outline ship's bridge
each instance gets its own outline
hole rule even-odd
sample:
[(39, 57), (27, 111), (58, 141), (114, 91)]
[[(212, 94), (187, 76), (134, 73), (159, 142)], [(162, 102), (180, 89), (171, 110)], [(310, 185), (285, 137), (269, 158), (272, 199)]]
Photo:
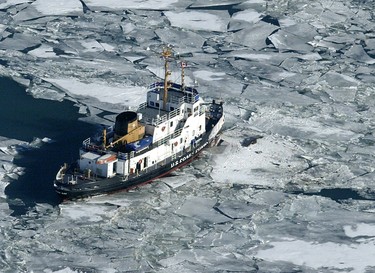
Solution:
[(156, 125), (174, 116), (179, 115), (180, 108), (183, 103), (191, 104), (192, 105), (199, 100), (199, 96), (198, 92), (195, 88), (189, 87), (185, 87), (181, 85), (176, 83), (172, 83), (169, 85), (167, 98), (165, 110), (163, 108), (164, 82), (158, 82), (151, 85), (147, 94), (147, 101), (139, 106), (138, 113), (141, 113), (143, 122), (150, 124)]
[[(184, 102), (193, 104), (199, 100), (199, 96), (198, 92), (195, 88), (183, 86), (179, 84), (175, 83), (171, 83), (168, 87), (167, 104), (167, 108), (163, 110), (172, 111), (176, 108), (180, 106)], [(147, 94), (147, 106), (159, 109), (162, 105), (163, 101), (162, 99), (164, 94), (164, 82), (158, 82), (151, 85)]]

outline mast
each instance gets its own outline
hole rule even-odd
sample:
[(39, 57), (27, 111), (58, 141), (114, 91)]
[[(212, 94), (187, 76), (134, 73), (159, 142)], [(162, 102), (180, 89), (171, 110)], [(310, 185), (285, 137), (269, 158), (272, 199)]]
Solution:
[(103, 146), (105, 150), (106, 148), (106, 144), (107, 140), (106, 137), (107, 133), (105, 128), (103, 131)]
[(171, 74), (171, 73), (168, 69), (168, 65), (169, 59), (172, 55), (171, 49), (167, 47), (168, 48), (163, 49), (162, 55), (165, 61), (164, 68), (165, 72), (164, 79), (164, 84), (163, 103), (163, 110), (167, 110), (166, 107), (168, 96), (169, 81), (168, 78)]
[(184, 76), (185, 78), (184, 73), (184, 68), (186, 67), (186, 63), (187, 62), (183, 61), (181, 63), (181, 89), (183, 90), (185, 89), (185, 85)]

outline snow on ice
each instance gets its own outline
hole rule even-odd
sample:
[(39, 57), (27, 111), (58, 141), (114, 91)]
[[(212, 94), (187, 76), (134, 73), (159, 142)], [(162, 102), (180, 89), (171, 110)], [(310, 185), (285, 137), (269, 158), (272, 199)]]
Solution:
[[(375, 60), (374, 13), (370, 2), (345, 0), (337, 1), (266, 1), (262, 0), (214, 1), (126, 1), (68, 0), (63, 4), (44, 0), (28, 1), (6, 0), (0, 4), (0, 74), (21, 82), (34, 97), (58, 100), (68, 99), (74, 101), (89, 120), (113, 119), (115, 113), (135, 107), (143, 101), (147, 86), (162, 76), (162, 62), (158, 55), (165, 45), (171, 45), (180, 59), (172, 63), (172, 79), (179, 81), (178, 63), (182, 58), (187, 62), (186, 83), (196, 85), (205, 99), (225, 100), (226, 121), (222, 135), (223, 143), (204, 152), (199, 159), (182, 170), (139, 189), (55, 205), (39, 203), (25, 214), (13, 215), (9, 204), (23, 204), (23, 199), (9, 200), (5, 193), (6, 186), (25, 172), (13, 163), (18, 149), (37, 148), (50, 141), (49, 136), (27, 144), (0, 135), (0, 240), (3, 247), (0, 251), (0, 266), (6, 272), (114, 272), (139, 271), (162, 272), (371, 272), (374, 268), (374, 157), (374, 66)], [(340, 189), (352, 192), (351, 198), (340, 196)]]

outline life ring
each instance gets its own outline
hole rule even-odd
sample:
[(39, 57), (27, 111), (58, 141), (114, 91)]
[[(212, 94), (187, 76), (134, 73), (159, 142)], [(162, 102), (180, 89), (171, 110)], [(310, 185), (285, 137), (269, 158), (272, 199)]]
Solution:
[(177, 140), (174, 144), (174, 146), (177, 146), (178, 144)]

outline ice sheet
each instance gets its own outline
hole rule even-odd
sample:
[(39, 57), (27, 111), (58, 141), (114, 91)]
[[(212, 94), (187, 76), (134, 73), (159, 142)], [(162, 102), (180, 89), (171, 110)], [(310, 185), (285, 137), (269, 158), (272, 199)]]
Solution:
[[(363, 1), (266, 1), (262, 0), (236, 1), (104, 1), (87, 0), (85, 10), (81, 1), (69, 1), (61, 8), (59, 3), (38, 0), (34, 1), (2, 1), (0, 14), (0, 74), (12, 77), (23, 84), (34, 97), (58, 100), (69, 99), (77, 103), (79, 111), (88, 115), (85, 120), (110, 122), (116, 112), (135, 107), (145, 99), (146, 86), (161, 78), (163, 72), (162, 61), (158, 55), (167, 43), (189, 64), (186, 70), (186, 83), (196, 85), (205, 101), (223, 99), (226, 117), (221, 146), (206, 150), (199, 158), (180, 172), (131, 191), (64, 203), (55, 207), (44, 203), (28, 208), (26, 214), (11, 216), (9, 205), (25, 206), (24, 199), (7, 200), (4, 191), (11, 178), (23, 175), (23, 171), (12, 162), (18, 150), (41, 147), (47, 139), (37, 139), (32, 143), (21, 143), (5, 138), (0, 140), (0, 228), (0, 265), (6, 272), (123, 272), (228, 272), (370, 272), (375, 266), (373, 261), (375, 174), (373, 165), (374, 143), (374, 85), (373, 68), (375, 52), (373, 13), (371, 3)], [(180, 81), (178, 61), (171, 63), (172, 80)], [(341, 195), (340, 188), (352, 193), (350, 198)]]
[(116, 0), (109, 0), (104, 3), (99, 0), (87, 0), (83, 2), (85, 2), (87, 6), (91, 9), (106, 10), (112, 10), (135, 9), (149, 9), (162, 10), (167, 9), (174, 4), (178, 2), (178, 0), (141, 0), (124, 0), (120, 1)]
[(284, 261), (292, 263), (296, 265), (307, 266), (319, 270), (331, 270), (358, 273), (364, 272), (369, 268), (375, 266), (375, 263), (371, 262), (374, 252), (374, 247), (373, 242), (358, 244), (347, 245), (337, 244), (330, 242), (320, 244), (298, 240), (290, 240), (284, 239), (284, 241), (270, 243), (271, 249), (260, 251), (257, 255), (258, 258), (265, 259), (269, 261)]

